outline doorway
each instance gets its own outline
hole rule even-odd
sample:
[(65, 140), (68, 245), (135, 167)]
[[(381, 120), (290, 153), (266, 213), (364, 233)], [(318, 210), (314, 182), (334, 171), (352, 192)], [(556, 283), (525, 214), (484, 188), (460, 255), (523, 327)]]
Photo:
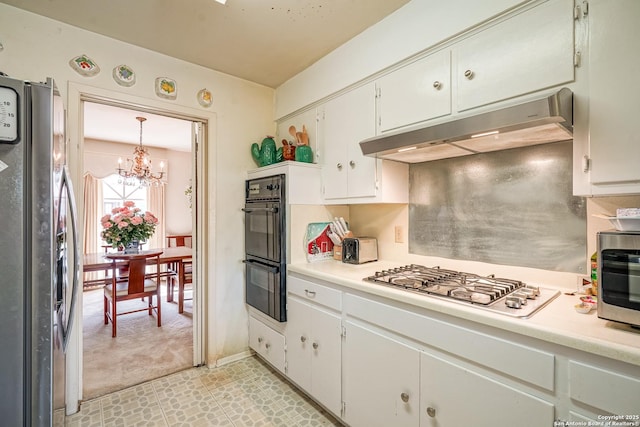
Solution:
[[(135, 200), (137, 207), (151, 211), (161, 220), (145, 249), (166, 247), (166, 235), (192, 235), (191, 241), (198, 242), (197, 216), (192, 207), (198, 204), (197, 193), (192, 190), (197, 184), (197, 152), (194, 148), (200, 123), (172, 116), (169, 112), (158, 114), (124, 105), (115, 105), (86, 100), (82, 102), (83, 122), (83, 184), (84, 218), (79, 218), (80, 224), (84, 224), (84, 253), (97, 253), (108, 250), (100, 237), (101, 228), (99, 218), (110, 212), (111, 206), (121, 206), (125, 200)], [(90, 399), (197, 365), (200, 361), (195, 356), (194, 335), (199, 328), (194, 328), (194, 299), (185, 300), (183, 313), (178, 312), (177, 298), (169, 302), (167, 276), (162, 283), (162, 327), (155, 326), (155, 319), (144, 312), (129, 314), (118, 319), (118, 337), (111, 338), (111, 325), (104, 325), (102, 285), (85, 287), (82, 300), (82, 399)], [(158, 175), (159, 163), (163, 163), (162, 185), (150, 187), (128, 184), (115, 170), (123, 167), (119, 160), (133, 157), (133, 149), (140, 143), (149, 151), (153, 172)], [(143, 128), (135, 116), (147, 118)], [(140, 304), (140, 301), (131, 301), (126, 304)], [(170, 133), (166, 141), (160, 141)]]

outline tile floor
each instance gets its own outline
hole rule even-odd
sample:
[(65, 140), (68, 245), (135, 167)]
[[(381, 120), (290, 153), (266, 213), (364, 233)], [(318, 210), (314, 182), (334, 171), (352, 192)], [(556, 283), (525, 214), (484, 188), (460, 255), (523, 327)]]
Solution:
[(76, 427), (138, 426), (224, 426), (235, 427), (256, 426), (283, 427), (306, 426), (341, 426), (338, 421), (306, 397), (270, 367), (254, 356), (214, 369), (203, 367), (190, 369), (100, 397), (83, 403), (80, 412), (66, 418), (65, 425)]

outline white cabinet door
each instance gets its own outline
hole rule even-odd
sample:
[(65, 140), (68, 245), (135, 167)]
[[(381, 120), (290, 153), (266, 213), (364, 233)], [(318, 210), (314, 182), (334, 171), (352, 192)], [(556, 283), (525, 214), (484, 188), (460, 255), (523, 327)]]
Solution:
[(363, 156), (358, 142), (375, 135), (375, 85), (371, 83), (353, 90), (327, 102), (323, 107), (321, 136), (324, 156), (323, 178), (325, 199), (337, 199), (351, 197), (371, 197), (376, 195), (376, 159)]
[(336, 415), (340, 415), (342, 396), (341, 391), (342, 377), (341, 362), (341, 318), (334, 314), (315, 308), (311, 311), (312, 326), (311, 359), (312, 381), (312, 395), (322, 404)]
[(351, 322), (347, 320), (344, 347), (344, 389), (345, 411), (343, 418), (352, 427), (399, 427), (419, 425), (419, 351)]
[(304, 302), (289, 294), (288, 303), (288, 318), (286, 331), (287, 353), (287, 376), (306, 391), (316, 400), (338, 416), (341, 410), (341, 320), (339, 316)]
[(422, 352), (420, 369), (421, 385), (420, 393), (421, 397), (420, 420), (421, 427), (460, 426), (483, 426), (506, 427), (514, 426), (525, 427), (553, 426), (555, 410), (554, 405), (550, 403), (472, 371), (464, 367)]
[(278, 370), (284, 373), (285, 369), (285, 339), (283, 335), (271, 328), (252, 316), (249, 316), (249, 347), (253, 349), (263, 358)]
[(595, 184), (635, 184), (635, 188), (622, 188), (613, 191), (607, 190), (595, 191), (600, 194), (638, 193), (640, 178), (640, 132), (638, 126), (640, 92), (638, 88), (638, 76), (640, 72), (640, 59), (638, 52), (640, 4), (637, 0), (618, 0), (614, 1), (592, 0), (589, 4), (589, 88), (589, 114), (591, 169), (591, 182)]
[(311, 393), (311, 382), (312, 378), (311, 361), (311, 319), (310, 312), (311, 308), (307, 305), (289, 296), (287, 303), (287, 322), (285, 334), (286, 344), (287, 376), (306, 391)]
[(430, 119), (451, 114), (451, 54), (449, 50), (444, 50), (417, 61), (382, 77), (376, 82), (378, 93), (378, 132), (384, 132)]
[(574, 61), (573, 0), (551, 0), (495, 25), (463, 41), (454, 47), (454, 78), (457, 83), (457, 111), (462, 111), (572, 81), (574, 80)]

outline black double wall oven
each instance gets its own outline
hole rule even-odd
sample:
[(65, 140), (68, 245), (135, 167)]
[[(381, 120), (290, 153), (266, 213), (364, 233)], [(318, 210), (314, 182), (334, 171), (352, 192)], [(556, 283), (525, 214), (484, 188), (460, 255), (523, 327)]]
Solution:
[(245, 257), (244, 261), (246, 268), (246, 303), (280, 322), (286, 321), (286, 221), (285, 174), (252, 179), (246, 181), (246, 197), (244, 210), (245, 216)]

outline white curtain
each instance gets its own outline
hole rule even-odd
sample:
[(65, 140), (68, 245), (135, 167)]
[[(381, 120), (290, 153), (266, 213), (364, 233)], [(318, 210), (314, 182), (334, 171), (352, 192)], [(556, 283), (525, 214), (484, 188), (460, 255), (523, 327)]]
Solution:
[(100, 235), (101, 229), (101, 225), (99, 221), (102, 215), (103, 197), (101, 179), (95, 177), (88, 172), (84, 177), (84, 253), (96, 253), (102, 250), (101, 245), (104, 244)]
[(159, 222), (153, 235), (149, 240), (148, 244), (148, 248), (162, 248), (166, 246), (165, 241), (165, 185), (163, 182), (161, 185), (148, 187), (148, 210), (158, 218)]

